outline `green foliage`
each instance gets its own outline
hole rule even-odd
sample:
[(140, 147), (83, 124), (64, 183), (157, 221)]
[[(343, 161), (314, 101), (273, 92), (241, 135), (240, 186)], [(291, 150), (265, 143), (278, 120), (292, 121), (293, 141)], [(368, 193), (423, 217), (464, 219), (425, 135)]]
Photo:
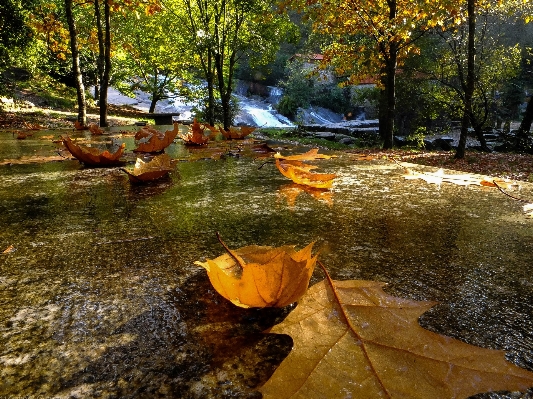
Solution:
[[(205, 97), (198, 101), (196, 105), (192, 107), (192, 113), (198, 121), (207, 122), (208, 120), (208, 114), (207, 110), (209, 106), (209, 101)], [(218, 99), (214, 103), (214, 122), (222, 124), (224, 123), (222, 102)], [(236, 97), (232, 96), (230, 103), (230, 119), (233, 125), (236, 116), (239, 111), (239, 105), (238, 101)]]
[(284, 88), (284, 93), (277, 107), (278, 112), (290, 118), (294, 118), (298, 108), (307, 108), (312, 105), (327, 108), (339, 113), (344, 113), (350, 109), (351, 105), (349, 90), (348, 88), (341, 88), (333, 78), (314, 75), (312, 70), (308, 67), (300, 60), (294, 60), (289, 63), (288, 68), (288, 78), (280, 84)]
[(68, 109), (72, 110), (76, 108), (77, 103), (76, 98), (76, 89), (69, 87), (45, 74), (38, 74), (30, 79), (22, 82), (18, 82), (18, 88), (27, 90), (35, 93), (42, 99), (40, 105), (55, 108)]

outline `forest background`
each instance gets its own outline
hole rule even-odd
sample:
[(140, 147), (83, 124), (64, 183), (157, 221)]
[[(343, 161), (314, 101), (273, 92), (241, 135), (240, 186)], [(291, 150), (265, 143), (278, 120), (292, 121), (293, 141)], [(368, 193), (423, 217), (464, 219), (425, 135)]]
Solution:
[[(279, 86), (285, 90), (277, 111), (294, 119), (298, 108), (319, 105), (347, 115), (358, 106), (377, 110), (382, 148), (393, 148), (395, 134), (419, 138), (430, 133), (445, 132), (454, 122), (460, 125), (461, 138), (454, 157), (464, 159), (466, 136), (475, 133), (484, 151), (489, 151), (484, 138), (486, 132), (498, 129), (508, 137), (507, 149), (524, 153), (532, 153), (531, 122), (533, 118), (533, 103), (528, 101), (533, 90), (532, 60), (533, 29), (529, 23), (533, 10), (530, 0), (441, 0), (432, 2), (399, 0), (343, 1), (186, 0), (6, 0), (0, 6), (0, 90), (5, 97), (14, 97), (22, 89), (46, 91), (58, 82), (77, 90), (62, 106), (76, 106), (80, 123), (86, 123), (88, 105), (98, 107), (100, 126), (108, 126), (107, 88), (111, 85), (131, 96), (136, 89), (151, 93), (153, 111), (157, 102), (177, 95), (197, 102), (196, 115), (201, 120), (230, 127), (238, 107), (233, 94), (237, 80), (248, 81), (250, 94), (263, 95), (265, 86)], [(510, 131), (511, 121), (519, 121), (518, 130)]]

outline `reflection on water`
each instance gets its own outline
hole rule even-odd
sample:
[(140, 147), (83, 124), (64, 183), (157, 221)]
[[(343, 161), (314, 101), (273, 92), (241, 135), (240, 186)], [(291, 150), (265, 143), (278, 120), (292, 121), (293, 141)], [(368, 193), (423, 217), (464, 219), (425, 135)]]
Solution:
[[(216, 161), (208, 159), (180, 163), (170, 179), (145, 186), (132, 186), (119, 168), (97, 169), (83, 168), (76, 160), (0, 166), (0, 250), (13, 245), (16, 251), (0, 256), (0, 395), (40, 395), (62, 397), (115, 397), (258, 398), (255, 388), (265, 382), (290, 349), (290, 338), (260, 333), (282, 319), (291, 309), (246, 310), (235, 307), (212, 290), (204, 270), (194, 265), (194, 261), (216, 257), (224, 252), (214, 235), (217, 230), (232, 248), (253, 244), (277, 246), (293, 243), (299, 248), (315, 239), (322, 250), (320, 258), (335, 279), (367, 279), (387, 282), (390, 294), (418, 300), (435, 300), (441, 303), (422, 317), (421, 322), (428, 329), (483, 347), (505, 349), (510, 360), (533, 371), (533, 306), (530, 299), (533, 282), (533, 221), (523, 218), (520, 205), (491, 188), (430, 185), (422, 181), (405, 181), (401, 167), (384, 161), (354, 162), (341, 155), (336, 159), (320, 161), (321, 170), (339, 174), (332, 191), (314, 193), (291, 184), (275, 168), (248, 157), (228, 156)], [(58, 149), (48, 137), (59, 132), (39, 132), (31, 139), (15, 141), (10, 134), (0, 137), (0, 160), (32, 155), (51, 155)], [(186, 158), (188, 149), (175, 143), (166, 151), (175, 158)], [(533, 199), (532, 186), (524, 185), (519, 196)], [(128, 152), (135, 148), (131, 136), (125, 136)], [(323, 278), (317, 269), (311, 283)]]

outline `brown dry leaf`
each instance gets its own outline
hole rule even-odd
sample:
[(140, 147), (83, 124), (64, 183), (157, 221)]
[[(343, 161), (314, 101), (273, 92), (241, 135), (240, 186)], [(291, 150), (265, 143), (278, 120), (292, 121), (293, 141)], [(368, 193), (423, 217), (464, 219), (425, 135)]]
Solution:
[(41, 130), (46, 129), (44, 126), (37, 124), (25, 122), (23, 124), (26, 129), (33, 130)]
[(211, 126), (198, 123), (195, 117), (192, 124), (189, 127), (189, 131), (185, 134), (180, 133), (179, 136), (184, 142), (185, 145), (193, 145), (197, 146), (206, 145), (210, 139), (210, 135), (204, 135), (204, 130), (210, 130)]
[(112, 154), (108, 150), (102, 151), (96, 148), (77, 145), (68, 136), (62, 138), (63, 143), (70, 153), (81, 162), (87, 165), (94, 166), (105, 166), (118, 165), (123, 163), (120, 159), (125, 149), (125, 143), (123, 143), (117, 151)]
[(284, 160), (293, 161), (310, 161), (318, 159), (329, 159), (336, 156), (330, 155), (318, 154), (318, 149), (314, 148), (305, 153), (301, 154), (294, 155), (288, 156), (284, 156), (279, 153), (274, 154), (275, 158)]
[(293, 246), (286, 246), (275, 248), (264, 246), (247, 246), (233, 251), (226, 247), (228, 253), (220, 256), (213, 260), (209, 259), (205, 262), (194, 262), (198, 265), (206, 269), (211, 283), (217, 292), (237, 306), (246, 308), (253, 307), (284, 307), (298, 300), (306, 291), (316, 263), (317, 255), (313, 257), (311, 252), (313, 243), (296, 253)]
[(104, 130), (99, 127), (96, 123), (90, 123), (88, 126), (88, 128), (92, 135), (100, 135), (104, 133)]
[(26, 133), (21, 131), (17, 131), (17, 132), (12, 133), (17, 135), (16, 138), (18, 140), (23, 140), (29, 137), (33, 136), (33, 133)]
[(7, 159), (0, 161), (0, 165), (11, 165), (20, 164), (42, 163), (62, 161), (66, 159), (72, 159), (59, 155), (53, 155), (51, 156), (23, 156), (19, 158), (15, 159)]
[(173, 130), (163, 133), (150, 126), (146, 126), (140, 129), (135, 136), (135, 139), (138, 143), (138, 147), (132, 151), (137, 152), (141, 152), (154, 153), (161, 152), (172, 143), (179, 133), (179, 124), (175, 123), (173, 125)]
[(88, 128), (77, 120), (74, 123), (74, 128), (77, 130), (84, 130)]
[(127, 173), (130, 181), (134, 183), (139, 183), (151, 181), (167, 176), (171, 171), (175, 169), (176, 161), (172, 160), (167, 154), (162, 154), (157, 156), (156, 156), (149, 162), (145, 162), (141, 159), (137, 158), (133, 171), (130, 171), (124, 168), (122, 170)]
[(287, 161), (276, 159), (276, 165), (279, 171), (286, 177), (290, 179), (294, 182), (300, 184), (316, 188), (328, 189), (332, 187), (333, 181), (336, 176), (335, 174), (323, 174), (310, 172), (310, 169), (317, 168), (314, 166), (301, 163), (298, 164), (294, 163), (300, 161)]
[(248, 127), (244, 126), (238, 127), (229, 127), (229, 130), (225, 130), (222, 126), (219, 126), (219, 130), (220, 132), (224, 137), (225, 138), (229, 140), (234, 139), (242, 139), (256, 130), (256, 127)]
[(351, 159), (355, 161), (370, 161), (378, 159), (378, 157), (374, 155), (368, 154), (357, 154), (351, 157)]
[(435, 302), (421, 302), (390, 296), (382, 290), (384, 283), (369, 281), (329, 281), (321, 282), (309, 288), (296, 307), (283, 322), (273, 327), (269, 332), (290, 335), (295, 344), (289, 355), (260, 390), (264, 399), (347, 398), (466, 398), (477, 393), (504, 390), (525, 390), (533, 386), (533, 373), (507, 362), (502, 351), (480, 348), (424, 329), (418, 323), (418, 318), (433, 306)]
[(505, 189), (513, 188), (514, 187), (518, 184), (507, 179), (493, 178), (491, 179), (482, 179), (480, 183), (482, 186), (493, 187), (499, 187)]
[(1, 253), (6, 254), (11, 253), (16, 251), (16, 248), (12, 245), (10, 245)]

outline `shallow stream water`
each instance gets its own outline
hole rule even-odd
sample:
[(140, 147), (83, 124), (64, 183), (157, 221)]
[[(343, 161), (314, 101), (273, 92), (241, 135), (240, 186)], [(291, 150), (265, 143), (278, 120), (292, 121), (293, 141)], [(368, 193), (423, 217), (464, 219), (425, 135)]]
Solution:
[[(313, 241), (334, 280), (363, 279), (387, 282), (387, 293), (407, 298), (440, 302), (419, 320), (425, 328), (481, 347), (506, 350), (508, 360), (533, 372), (533, 220), (524, 217), (522, 205), (492, 188), (448, 184), (434, 185), (421, 180), (405, 180), (401, 166), (386, 160), (356, 161), (348, 154), (316, 163), (321, 171), (338, 173), (333, 190), (315, 195), (301, 190), (280, 174), (274, 165), (232, 152), (223, 158), (187, 161), (188, 150), (177, 141), (166, 152), (181, 160), (170, 179), (142, 186), (132, 185), (120, 168), (86, 168), (75, 160), (0, 165), (0, 251), (12, 245), (16, 250), (0, 255), (0, 397), (113, 398), (261, 398), (256, 388), (264, 383), (291, 349), (291, 338), (261, 332), (282, 320), (295, 305), (280, 309), (241, 309), (232, 305), (213, 290), (204, 269), (193, 264), (225, 253), (216, 236), (217, 230), (232, 249), (254, 244), (276, 246), (294, 244), (299, 249)], [(55, 155), (60, 148), (51, 142), (60, 132), (42, 131), (25, 140), (15, 140), (10, 133), (0, 134), (0, 160)], [(525, 183), (511, 194), (533, 201), (533, 186)], [(492, 393), (479, 398), (532, 397), (521, 394)], [(134, 148), (133, 138), (116, 133), (116, 140), (126, 141), (128, 152)], [(316, 269), (311, 284), (324, 278)], [(281, 144), (275, 150), (290, 151)]]

